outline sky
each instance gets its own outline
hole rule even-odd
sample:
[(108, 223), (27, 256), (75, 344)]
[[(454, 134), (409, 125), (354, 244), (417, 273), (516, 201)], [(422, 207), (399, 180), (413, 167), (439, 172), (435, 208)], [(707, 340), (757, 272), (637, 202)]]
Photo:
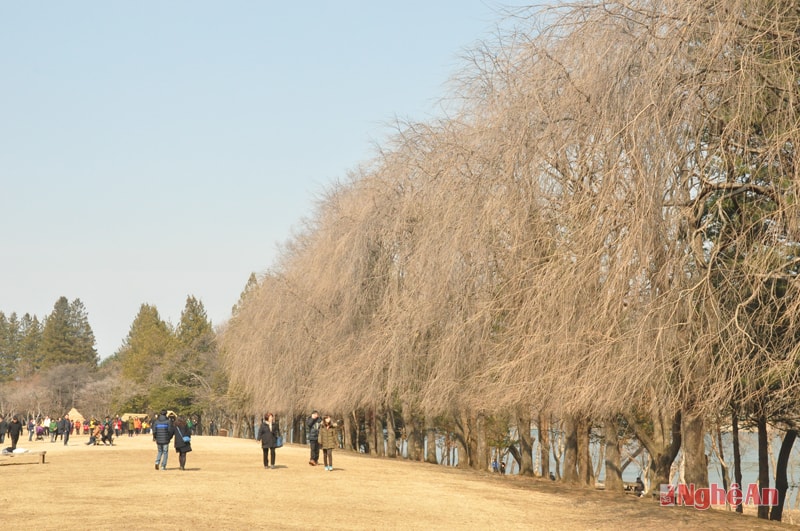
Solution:
[(274, 2), (254, 1), (27, 2), (0, 0), (0, 312), (47, 316), (60, 296), (83, 301), (101, 359), (119, 350), (142, 303), (156, 306), (162, 319), (177, 325), (188, 295), (201, 300), (214, 326), (226, 322), (251, 273), (261, 274), (274, 265), (282, 247), (311, 215), (326, 189), (375, 155), (374, 149), (390, 136), (395, 119), (427, 121), (441, 115), (439, 100), (452, 92), (447, 80), (463, 65), (463, 54), (480, 40), (490, 40), (503, 22), (502, 8), (522, 1), (443, 0)]

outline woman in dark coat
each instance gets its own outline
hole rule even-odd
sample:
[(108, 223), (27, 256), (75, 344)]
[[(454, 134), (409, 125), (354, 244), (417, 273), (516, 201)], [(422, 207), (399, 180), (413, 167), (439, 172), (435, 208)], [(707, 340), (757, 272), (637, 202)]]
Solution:
[(174, 447), (179, 456), (179, 460), (180, 470), (185, 470), (186, 460), (186, 454), (192, 451), (190, 436), (191, 438), (191, 430), (187, 425), (185, 419), (179, 417), (174, 423), (172, 427), (173, 433)]
[(264, 418), (260, 426), (258, 439), (261, 443), (263, 455), (263, 464), (265, 469), (270, 468), (275, 469), (275, 450), (280, 434), (280, 430), (277, 422), (276, 422), (272, 413), (268, 413)]

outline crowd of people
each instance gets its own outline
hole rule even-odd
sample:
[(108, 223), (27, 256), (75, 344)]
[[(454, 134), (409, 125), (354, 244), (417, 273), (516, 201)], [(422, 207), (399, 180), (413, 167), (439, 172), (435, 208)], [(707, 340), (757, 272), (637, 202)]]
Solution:
[(113, 417), (107, 416), (102, 420), (92, 417), (88, 419), (70, 419), (69, 414), (61, 416), (48, 416), (30, 417), (24, 422), (18, 414), (9, 419), (0, 415), (0, 446), (4, 444), (7, 435), (12, 439), (12, 445), (5, 450), (12, 451), (16, 449), (16, 444), (24, 429), (27, 428), (29, 442), (37, 441), (62, 442), (65, 446), (69, 444), (70, 435), (89, 435), (88, 445), (100, 445), (113, 446), (113, 440), (126, 433), (130, 437), (150, 433), (150, 424), (149, 417), (131, 417), (123, 421), (119, 415)]
[[(194, 421), (161, 410), (151, 423), (149, 417), (131, 417), (123, 421), (118, 414), (113, 419), (108, 415), (103, 419), (71, 420), (68, 415), (57, 417), (32, 417), (27, 420), (28, 440), (56, 442), (60, 440), (67, 446), (70, 435), (90, 435), (86, 445), (97, 446), (114, 446), (114, 439), (125, 433), (130, 437), (151, 433), (157, 448), (155, 470), (166, 470), (171, 441), (178, 456), (180, 469), (185, 470), (188, 453), (192, 451), (191, 438), (195, 430)], [(309, 465), (318, 467), (320, 450), (323, 454), (323, 464), (326, 471), (333, 471), (333, 450), (339, 446), (337, 425), (329, 415), (320, 416), (316, 409), (306, 421), (307, 437), (310, 449)], [(273, 413), (266, 413), (257, 428), (255, 440), (261, 444), (264, 469), (276, 469), (276, 449), (283, 445), (283, 437), (279, 425)], [(24, 428), (19, 416), (15, 415), (9, 420), (0, 415), (0, 445), (4, 444), (6, 435), (11, 439), (11, 446), (5, 450), (13, 452), (17, 447), (18, 440)], [(216, 425), (212, 419), (209, 429), (209, 435), (216, 435)]]

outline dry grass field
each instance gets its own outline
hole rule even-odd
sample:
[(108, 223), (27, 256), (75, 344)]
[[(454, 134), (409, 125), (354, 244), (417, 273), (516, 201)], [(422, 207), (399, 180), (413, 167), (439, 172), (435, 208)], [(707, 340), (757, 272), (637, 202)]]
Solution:
[(278, 450), (276, 470), (263, 469), (260, 446), (254, 441), (219, 437), (195, 437), (185, 472), (178, 469), (177, 455), (171, 451), (167, 471), (154, 470), (156, 447), (150, 436), (120, 437), (114, 446), (86, 447), (87, 436), (71, 437), (69, 447), (60, 443), (20, 441), (19, 447), (34, 451), (47, 450), (46, 464), (38, 464), (38, 455), (0, 456), (0, 503), (3, 521), (8, 529), (115, 529), (193, 530), (198, 529), (633, 529), (792, 529), (790, 525), (766, 522), (718, 510), (706, 511), (684, 508), (661, 508), (652, 501), (630, 497), (621, 498), (590, 490), (571, 488), (545, 481), (458, 470), (398, 460), (393, 461), (336, 451), (333, 472), (308, 465), (308, 448), (292, 444)]

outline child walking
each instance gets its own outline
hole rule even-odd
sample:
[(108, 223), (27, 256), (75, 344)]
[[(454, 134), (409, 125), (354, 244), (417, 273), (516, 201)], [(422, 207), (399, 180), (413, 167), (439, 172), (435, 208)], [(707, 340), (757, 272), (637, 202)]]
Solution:
[(326, 471), (332, 471), (333, 469), (332, 457), (333, 449), (338, 446), (338, 441), (336, 425), (332, 423), (329, 415), (325, 415), (319, 431), (319, 442), (323, 452), (323, 458)]

